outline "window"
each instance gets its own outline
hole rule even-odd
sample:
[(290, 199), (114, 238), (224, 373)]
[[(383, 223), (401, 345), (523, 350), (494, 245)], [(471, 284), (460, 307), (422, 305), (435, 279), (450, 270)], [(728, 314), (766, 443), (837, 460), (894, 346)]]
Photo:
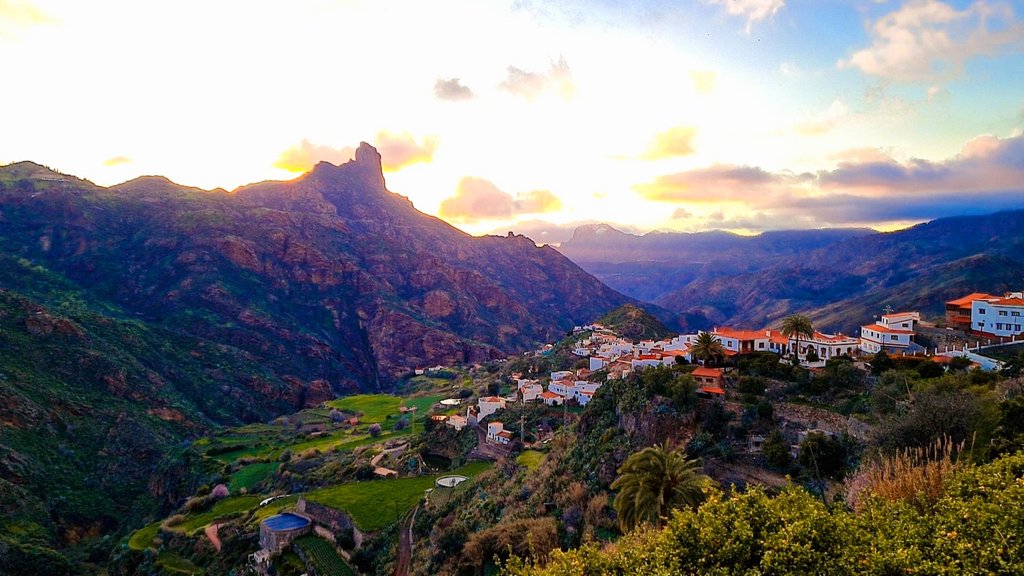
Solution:
[(890, 340), (894, 341), (898, 339), (897, 335), (890, 335)]
[(979, 314), (986, 314), (986, 309), (982, 308), (979, 308), (978, 311)]
[(1014, 311), (1010, 314), (1013, 316), (1017, 317), (1021, 316), (1021, 315), (1020, 311)]
[(1003, 328), (1003, 323), (996, 323), (996, 329), (998, 330), (1002, 330)]
[(1002, 310), (997, 313), (1001, 316), (1007, 316), (1007, 311), (1003, 310)]

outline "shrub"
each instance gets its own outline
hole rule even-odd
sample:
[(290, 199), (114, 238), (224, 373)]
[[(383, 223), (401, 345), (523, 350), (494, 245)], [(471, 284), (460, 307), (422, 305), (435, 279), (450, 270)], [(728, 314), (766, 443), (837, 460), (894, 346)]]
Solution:
[(368, 428), (368, 433), (373, 437), (377, 437), (382, 433), (382, 429), (379, 423), (373, 423)]
[(224, 484), (217, 484), (213, 489), (210, 494), (211, 497), (217, 499), (223, 498), (229, 496), (229, 491), (228, 487)]
[(938, 439), (930, 446), (899, 450), (892, 455), (875, 460), (863, 466), (849, 482), (847, 500), (857, 509), (867, 493), (892, 501), (902, 501), (910, 503), (923, 512), (941, 497), (948, 479), (963, 466), (959, 456), (963, 453), (964, 443), (955, 444), (949, 437)]

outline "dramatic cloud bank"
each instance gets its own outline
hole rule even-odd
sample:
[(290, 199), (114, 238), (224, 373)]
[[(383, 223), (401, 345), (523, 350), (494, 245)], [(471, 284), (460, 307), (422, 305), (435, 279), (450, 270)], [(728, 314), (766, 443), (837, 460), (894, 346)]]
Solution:
[(1016, 18), (1012, 6), (1004, 3), (979, 0), (960, 10), (948, 4), (935, 0), (913, 0), (895, 11), (881, 18), (870, 27), (871, 45), (855, 52), (848, 58), (839, 62), (839, 67), (855, 67), (867, 74), (890, 80), (911, 82), (949, 79), (960, 75), (967, 60), (979, 56), (995, 54), (1003, 50), (1020, 50), (1024, 45), (1024, 24)]
[[(981, 136), (965, 144), (958, 155), (941, 162), (912, 159), (901, 163), (878, 151), (852, 150), (834, 169), (810, 173), (773, 172), (750, 166), (720, 165), (662, 176), (635, 189), (645, 198), (659, 202), (713, 205), (723, 203), (728, 206), (712, 213), (707, 226), (750, 230), (926, 220), (950, 215), (987, 213), (1003, 209), (1024, 208), (1024, 135), (1002, 139), (992, 136)], [(675, 219), (690, 212), (676, 210)]]
[(492, 182), (481, 178), (465, 177), (458, 184), (455, 195), (442, 201), (439, 211), (440, 217), (457, 222), (476, 222), (482, 220), (493, 220), (510, 218), (520, 214), (534, 214), (557, 211), (562, 208), (561, 200), (549, 191), (539, 190), (521, 193), (514, 196), (497, 188)]

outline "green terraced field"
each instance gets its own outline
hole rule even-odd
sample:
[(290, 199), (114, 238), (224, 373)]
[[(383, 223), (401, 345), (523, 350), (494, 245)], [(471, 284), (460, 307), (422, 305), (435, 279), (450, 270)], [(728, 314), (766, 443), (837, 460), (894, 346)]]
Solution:
[(266, 463), (256, 463), (248, 465), (233, 474), (230, 478), (228, 485), (229, 490), (232, 494), (236, 494), (243, 488), (250, 490), (261, 481), (278, 469), (279, 462), (268, 462)]
[(385, 421), (389, 416), (398, 414), (398, 409), (402, 402), (400, 397), (382, 394), (375, 394), (371, 395), (355, 395), (331, 401), (328, 405), (339, 410), (359, 414), (360, 420), (364, 423), (380, 423)]
[(365, 531), (374, 531), (382, 529), (399, 519), (412, 508), (423, 496), (425, 490), (434, 487), (435, 480), (441, 476), (452, 474), (464, 475), (471, 478), (489, 469), (493, 464), (482, 462), (475, 462), (448, 473), (422, 477), (364, 481), (320, 489), (306, 494), (309, 500), (343, 510), (350, 514), (358, 527)]
[(316, 573), (323, 576), (354, 576), (352, 569), (340, 558), (332, 545), (318, 536), (306, 535), (295, 540), (295, 544), (301, 548), (306, 557), (315, 565)]

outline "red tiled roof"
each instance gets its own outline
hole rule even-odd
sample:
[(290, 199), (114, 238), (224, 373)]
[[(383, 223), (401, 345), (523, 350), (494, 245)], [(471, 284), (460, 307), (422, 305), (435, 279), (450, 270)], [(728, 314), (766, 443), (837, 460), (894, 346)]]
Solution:
[(874, 330), (881, 333), (902, 334), (914, 334), (913, 330), (905, 330), (893, 329), (883, 325), (877, 324), (869, 325), (862, 326), (862, 330), (865, 329), (869, 329)]
[(881, 316), (884, 318), (891, 318), (902, 317), (906, 316), (911, 317), (917, 313), (911, 312), (902, 312), (898, 313), (884, 314)]
[(1000, 298), (992, 302), (992, 304), (1007, 306), (1024, 306), (1024, 299), (1018, 298)]
[(964, 306), (970, 305), (970, 303), (976, 300), (985, 300), (998, 299), (998, 297), (985, 293), (973, 293), (958, 299), (946, 302), (947, 305)]
[(563, 398), (563, 395), (548, 391), (541, 393), (540, 396), (545, 399), (548, 399)]
[(507, 431), (502, 431), (497, 434), (497, 435), (507, 439), (512, 439), (513, 435), (511, 432)]
[(714, 368), (699, 367), (693, 371), (692, 375), (696, 377), (720, 377), (724, 374), (722, 369)]
[(725, 395), (725, 389), (719, 387), (702, 387), (699, 391), (712, 394)]
[(752, 330), (734, 329), (726, 327), (720, 327), (714, 330), (713, 334), (729, 338), (733, 338), (739, 340), (752, 340), (765, 339), (769, 338), (768, 331), (766, 330)]

